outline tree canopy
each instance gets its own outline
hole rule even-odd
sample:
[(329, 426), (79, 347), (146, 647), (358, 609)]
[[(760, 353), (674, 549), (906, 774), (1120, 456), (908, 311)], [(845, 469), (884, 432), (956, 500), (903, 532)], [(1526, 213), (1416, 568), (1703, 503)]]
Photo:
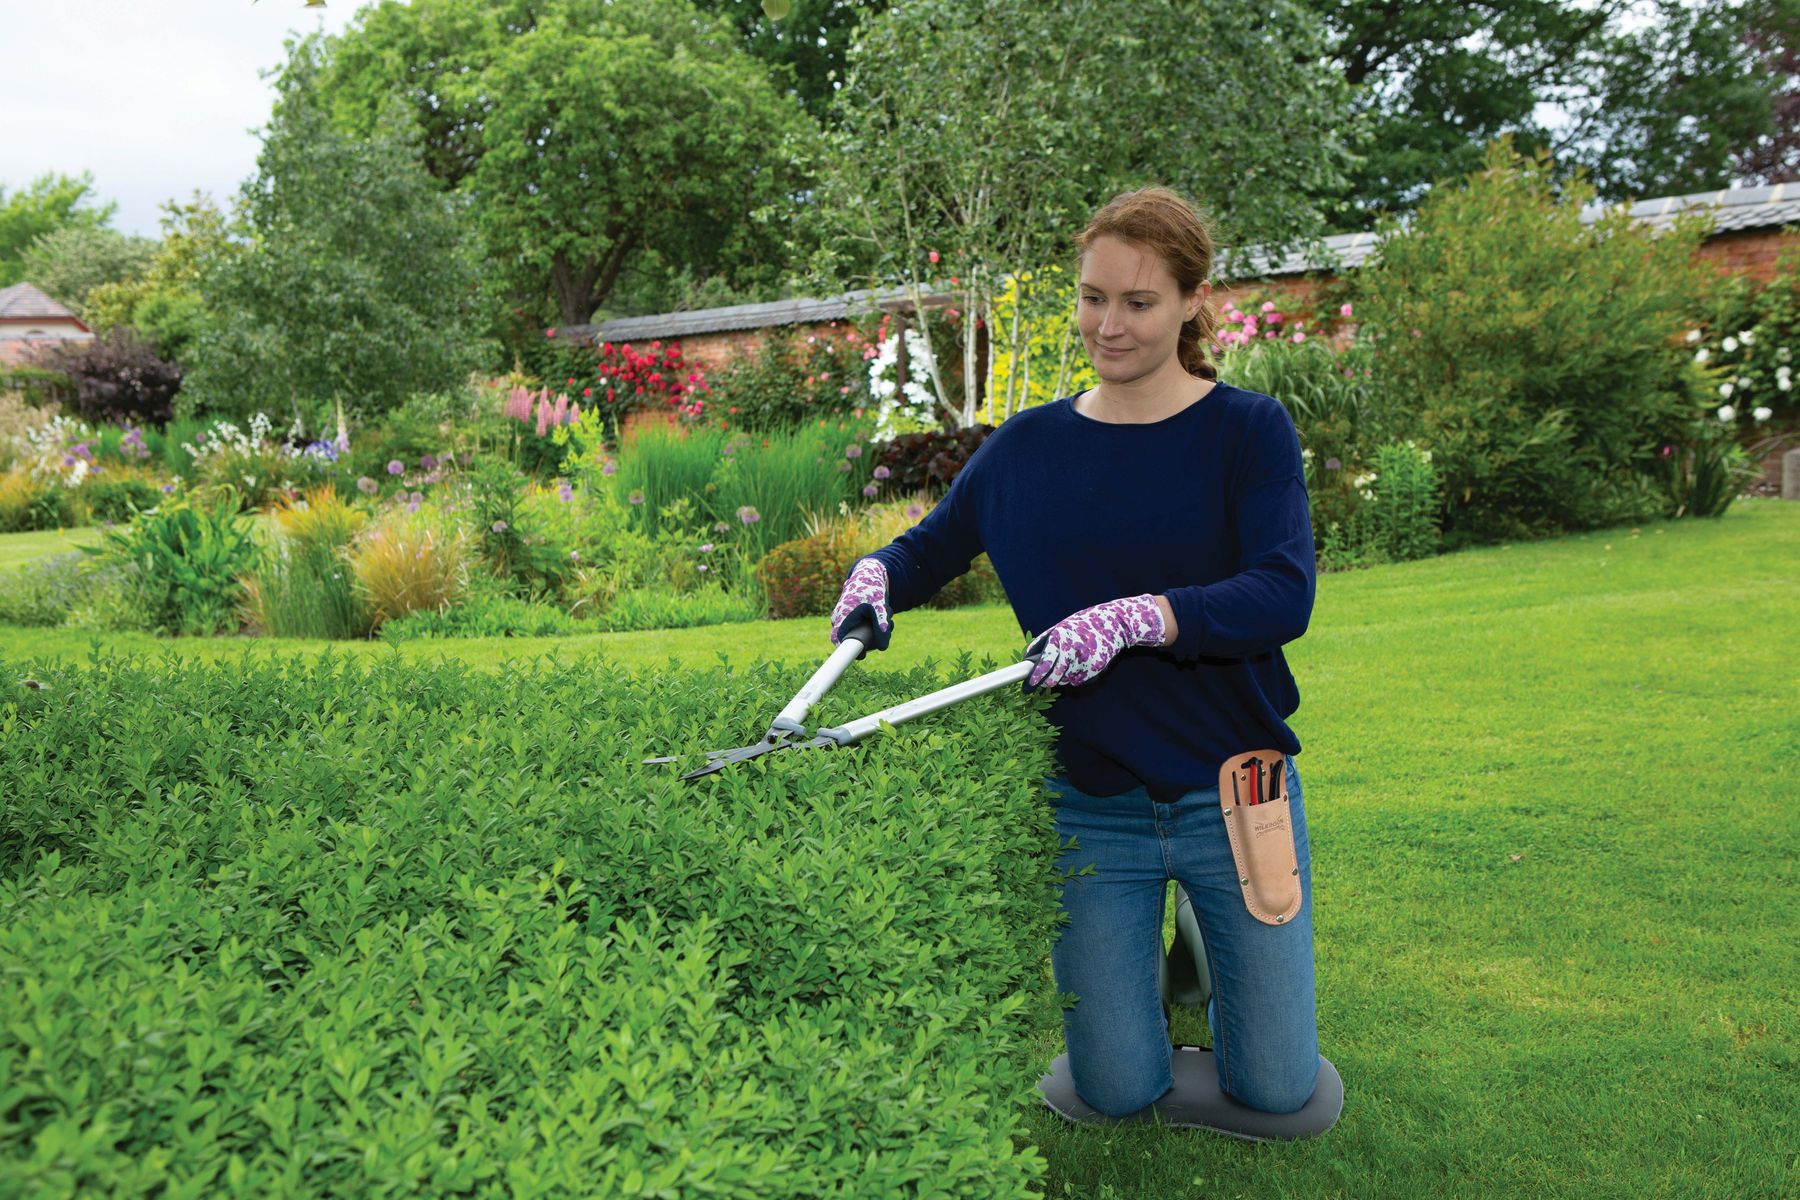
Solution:
[(409, 394), (453, 387), (486, 356), (476, 337), (477, 272), (457, 200), (437, 189), (418, 162), (414, 129), (401, 106), (385, 108), (369, 137), (350, 137), (331, 127), (316, 86), (322, 48), (316, 35), (292, 45), (273, 118), (265, 132), (256, 175), (240, 196), (242, 246), (213, 263), (200, 283), (207, 305), (221, 317), (198, 337), (181, 399), (184, 409), (232, 413), (291, 411), (307, 428), (316, 428), (325, 406), (340, 400), (346, 409), (368, 411), (396, 406)]
[(782, 93), (727, 20), (681, 0), (643, 0), (626, 6), (586, 0), (418, 0), (369, 8), (331, 47), (321, 82), (340, 129), (364, 134), (390, 95), (408, 105), (420, 126), (422, 162), (435, 179), (471, 198), (496, 283), (529, 322), (584, 323), (641, 276), (722, 277), (728, 287), (775, 287), (784, 272), (779, 233), (750, 218), (753, 208), (780, 213), (786, 198), (805, 188), (791, 147), (812, 138), (814, 127), (798, 100)]
[(38, 238), (68, 227), (101, 228), (109, 223), (118, 206), (110, 202), (98, 207), (83, 207), (91, 198), (93, 182), (91, 173), (83, 172), (80, 176), (72, 177), (56, 173), (46, 173), (8, 197), (4, 184), (0, 184), (0, 287), (9, 286), (23, 280), (25, 253)]
[[(1073, 238), (1093, 211), (1119, 191), (1156, 181), (1181, 190), (1215, 218), (1223, 250), (1251, 241), (1276, 247), (1318, 241), (1325, 222), (1314, 196), (1340, 186), (1347, 153), (1338, 130), (1346, 123), (1347, 91), (1323, 59), (1318, 26), (1294, 0), (1119, 0), (1104, 6), (1066, 6), (1014, 0), (969, 5), (953, 0), (912, 0), (871, 19), (851, 52), (849, 80), (836, 98), (827, 144), (820, 160), (812, 275), (822, 287), (839, 278), (958, 292), (962, 311), (982, 318), (1007, 274), (1071, 260)], [(974, 419), (976, 389), (970, 386), (954, 416), (965, 425)], [(973, 379), (974, 338), (964, 337), (965, 379)], [(933, 314), (916, 304), (917, 319), (929, 324)], [(940, 377), (940, 402), (952, 407)]]
[[(1305, 0), (1329, 30), (1329, 53), (1353, 91), (1361, 132), (1347, 190), (1326, 196), (1338, 232), (1371, 229), (1378, 214), (1410, 211), (1438, 179), (1465, 176), (1480, 168), (1487, 144), (1505, 132), (1523, 152), (1549, 151), (1555, 177), (1566, 181), (1579, 166), (1603, 201), (1728, 187), (1750, 166), (1750, 150), (1773, 132), (1777, 80), (1759, 57), (1777, 10), (1794, 10), (1794, 0), (1750, 0), (1701, 7), (1679, 0), (1598, 0), (1581, 6), (1550, 0)], [(1555, 128), (1544, 105), (1562, 109), (1568, 120)]]

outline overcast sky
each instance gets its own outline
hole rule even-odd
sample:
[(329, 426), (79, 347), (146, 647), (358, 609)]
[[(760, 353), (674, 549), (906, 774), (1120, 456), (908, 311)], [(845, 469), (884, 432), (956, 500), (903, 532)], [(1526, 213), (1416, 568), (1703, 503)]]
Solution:
[(45, 172), (92, 173), (96, 199), (119, 204), (112, 224), (123, 232), (159, 237), (159, 203), (187, 197), (198, 187), (227, 208), (239, 185), (253, 174), (259, 142), (253, 131), (267, 122), (272, 106), (272, 84), (258, 73), (283, 62), (283, 41), (290, 31), (339, 33), (369, 0), (330, 0), (326, 8), (309, 8), (295, 0), (0, 0), (0, 184), (11, 194)]

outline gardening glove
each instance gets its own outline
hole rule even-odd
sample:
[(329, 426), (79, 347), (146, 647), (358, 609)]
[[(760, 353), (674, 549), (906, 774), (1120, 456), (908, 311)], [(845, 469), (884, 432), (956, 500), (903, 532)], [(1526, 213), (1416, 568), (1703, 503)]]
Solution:
[[(831, 616), (830, 642), (838, 644), (844, 629), (856, 627), (865, 616), (874, 622), (875, 630), (872, 649), (884, 650), (888, 647), (892, 626), (888, 597), (888, 577), (884, 566), (878, 558), (866, 557), (856, 563), (847, 579)], [(866, 656), (866, 650), (859, 658)]]
[(1027, 692), (1035, 687), (1075, 686), (1088, 682), (1102, 673), (1121, 650), (1134, 646), (1161, 646), (1165, 633), (1164, 621), (1152, 595), (1145, 594), (1106, 602), (1076, 612), (1034, 639), (1025, 652), (1027, 657), (1039, 650), (1043, 656), (1025, 683)]

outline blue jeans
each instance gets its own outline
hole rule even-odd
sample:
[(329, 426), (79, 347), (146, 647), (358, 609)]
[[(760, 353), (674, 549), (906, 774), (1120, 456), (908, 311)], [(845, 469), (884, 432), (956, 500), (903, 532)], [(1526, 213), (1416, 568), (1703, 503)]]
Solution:
[(1096, 872), (1065, 880), (1060, 903), (1069, 916), (1051, 950), (1058, 992), (1073, 993), (1077, 1001), (1063, 1012), (1066, 1049), (1076, 1091), (1087, 1104), (1107, 1116), (1120, 1117), (1148, 1106), (1172, 1089), (1171, 1044), (1158, 984), (1166, 884), (1172, 878), (1186, 888), (1202, 931), (1214, 987), (1207, 1011), (1220, 1087), (1228, 1096), (1251, 1108), (1274, 1113), (1296, 1112), (1312, 1096), (1319, 1068), (1315, 1000), (1310, 860), (1299, 771), (1290, 756), (1286, 777), (1302, 887), (1301, 911), (1290, 924), (1271, 926), (1254, 919), (1244, 906), (1215, 786), (1184, 793), (1172, 803), (1157, 803), (1143, 787), (1106, 798), (1077, 791), (1061, 774), (1045, 780), (1054, 794), (1062, 871), (1094, 866)]

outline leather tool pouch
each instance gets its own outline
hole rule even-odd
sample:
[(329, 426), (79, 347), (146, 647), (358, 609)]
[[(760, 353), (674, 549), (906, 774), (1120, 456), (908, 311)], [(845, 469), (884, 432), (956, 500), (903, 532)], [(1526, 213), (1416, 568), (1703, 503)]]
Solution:
[(1271, 925), (1285, 924), (1300, 912), (1302, 896), (1286, 781), (1285, 755), (1275, 750), (1250, 750), (1230, 756), (1221, 768), (1219, 789), (1221, 806), (1240, 885), (1248, 912), (1258, 920)]

